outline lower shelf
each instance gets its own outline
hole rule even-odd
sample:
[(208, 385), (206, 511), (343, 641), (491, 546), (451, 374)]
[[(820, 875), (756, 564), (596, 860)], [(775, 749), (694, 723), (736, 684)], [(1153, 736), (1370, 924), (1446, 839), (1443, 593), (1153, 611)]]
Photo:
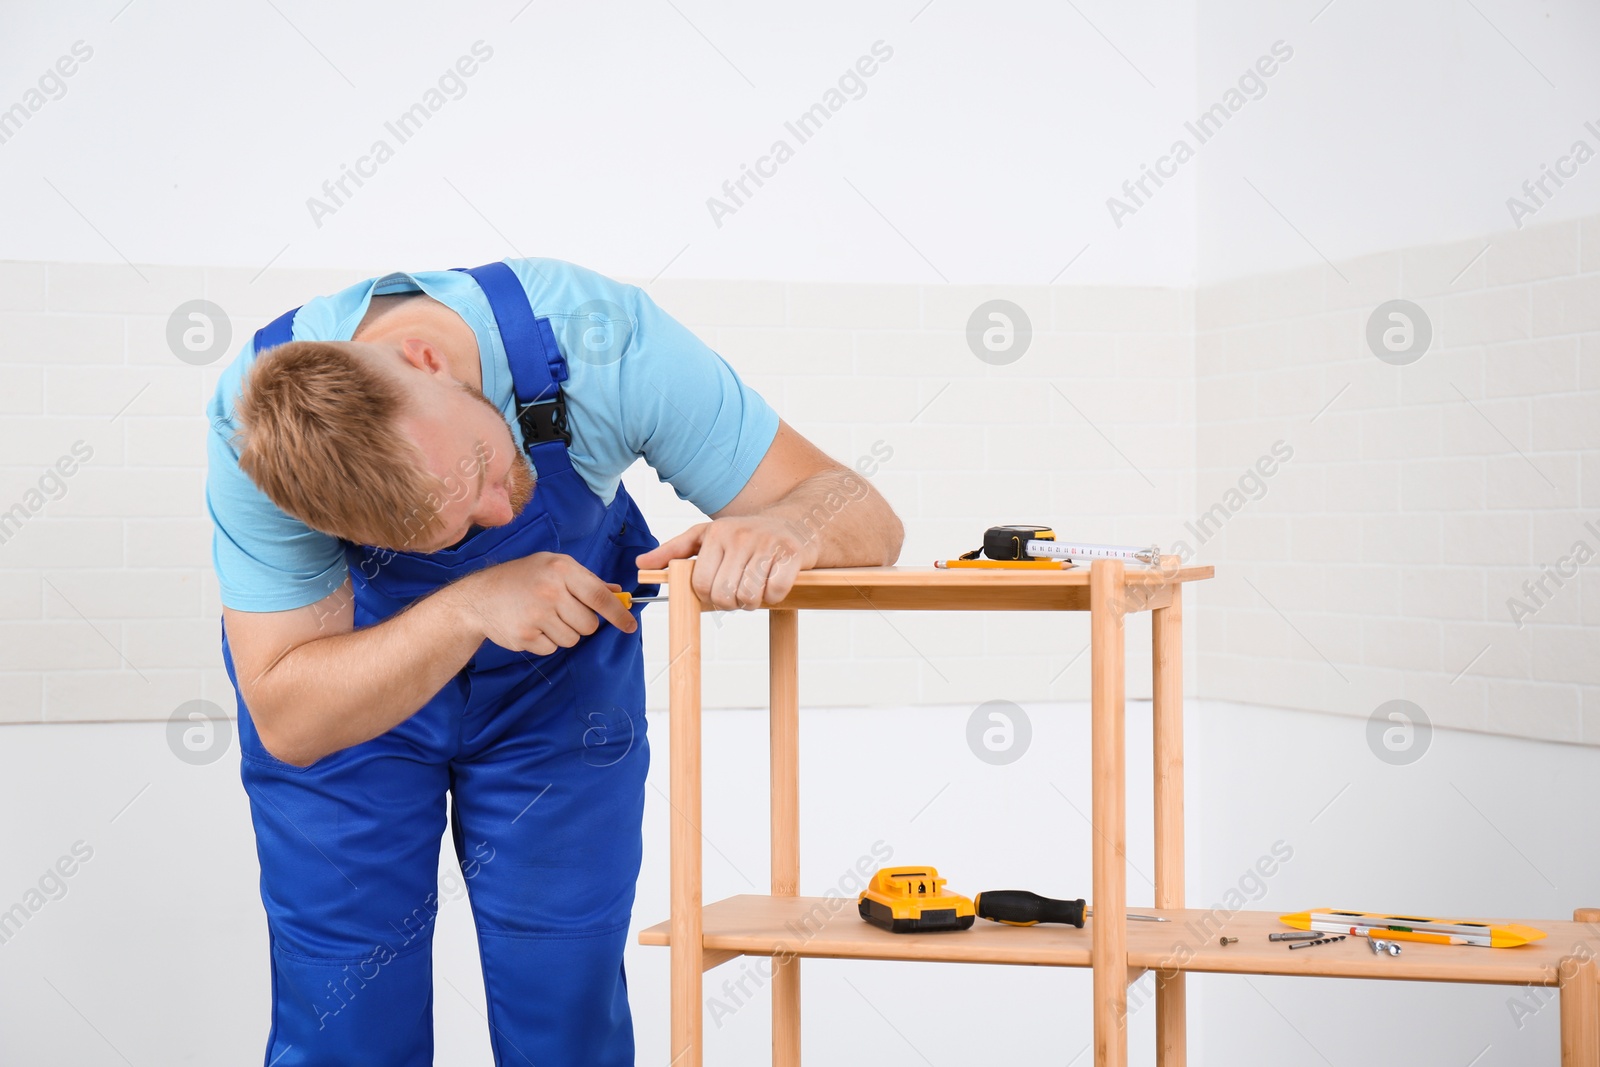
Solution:
[[(800, 957), (1087, 966), (1090, 960), (1088, 931), (1065, 927), (1012, 927), (980, 920), (969, 930), (897, 935), (868, 924), (859, 917), (855, 898), (739, 895), (704, 906), (702, 941), (704, 948), (767, 956), (788, 953)], [(664, 922), (640, 931), (639, 942), (645, 945), (669, 945), (670, 922)]]
[[(1340, 942), (1290, 951), (1287, 944), (1268, 942), (1267, 934), (1289, 928), (1278, 920), (1279, 912), (1243, 911), (1231, 914), (1193, 909), (1154, 911), (1140, 907), (1132, 910), (1170, 917), (1169, 923), (1129, 922), (1129, 966), (1167, 972), (1172, 971), (1507, 984), (1558, 985), (1561, 960), (1572, 955), (1590, 955), (1600, 950), (1600, 930), (1570, 921), (1496, 918), (1495, 922), (1519, 922), (1545, 931), (1548, 937), (1521, 947), (1499, 949), (1403, 942), (1401, 956), (1373, 955), (1365, 937), (1350, 936)], [(1221, 936), (1239, 937), (1237, 944), (1220, 945)]]
[[(1509, 919), (1545, 930), (1547, 938), (1520, 948), (1498, 949), (1408, 943), (1399, 957), (1372, 954), (1363, 937), (1292, 951), (1285, 944), (1267, 942), (1267, 933), (1285, 929), (1276, 912), (1218, 912), (1198, 910), (1156, 910), (1136, 906), (1135, 912), (1165, 916), (1170, 922), (1128, 922), (1128, 961), (1131, 972), (1143, 970), (1286, 975), (1507, 984), (1557, 985), (1563, 958), (1600, 952), (1600, 929), (1570, 921)], [(702, 946), (709, 951), (765, 956), (788, 954), (811, 958), (842, 958), (1082, 967), (1091, 964), (1091, 930), (1059, 926), (1014, 927), (980, 920), (969, 930), (919, 934), (891, 934), (860, 920), (854, 898), (738, 895), (707, 905), (703, 911)], [(662, 922), (639, 932), (640, 944), (662, 946), (670, 944), (670, 923)], [(1223, 935), (1241, 939), (1226, 947), (1218, 942)]]

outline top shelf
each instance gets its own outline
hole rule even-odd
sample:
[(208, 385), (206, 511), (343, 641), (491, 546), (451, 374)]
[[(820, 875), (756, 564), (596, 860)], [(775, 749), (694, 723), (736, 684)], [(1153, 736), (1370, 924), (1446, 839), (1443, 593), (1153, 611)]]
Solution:
[[(1066, 570), (948, 569), (929, 567), (875, 567), (812, 569), (799, 574), (788, 598), (767, 608), (819, 610), (1089, 610), (1090, 566), (1082, 565)], [(1141, 611), (1165, 607), (1169, 602), (1173, 585), (1211, 578), (1215, 569), (1209, 565), (1181, 565), (1178, 556), (1167, 556), (1161, 569), (1130, 565), (1124, 570), (1125, 611)], [(666, 569), (639, 571), (640, 584), (666, 584)], [(702, 610), (713, 609), (702, 601)]]

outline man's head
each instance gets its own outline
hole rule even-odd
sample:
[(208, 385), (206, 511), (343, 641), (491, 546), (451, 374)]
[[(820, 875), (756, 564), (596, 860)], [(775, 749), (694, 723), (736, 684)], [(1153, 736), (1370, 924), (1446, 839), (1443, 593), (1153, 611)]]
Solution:
[(279, 508), (315, 529), (356, 543), (411, 552), (435, 552), (462, 539), (472, 526), (498, 526), (510, 522), (531, 499), (535, 478), (502, 413), (478, 390), (452, 376), (444, 356), (426, 341), (410, 340), (370, 342), (292, 342), (267, 351), (250, 369), (236, 405), (240, 467)]

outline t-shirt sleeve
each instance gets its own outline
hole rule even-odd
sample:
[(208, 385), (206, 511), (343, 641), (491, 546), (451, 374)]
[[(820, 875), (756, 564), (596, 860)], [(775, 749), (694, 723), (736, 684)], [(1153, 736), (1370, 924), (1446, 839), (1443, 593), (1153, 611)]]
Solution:
[(642, 457), (678, 494), (708, 515), (722, 509), (744, 488), (776, 436), (780, 418), (763, 397), (741, 379), (731, 366), (694, 334), (660, 308), (644, 291), (629, 287), (635, 327), (619, 362), (619, 389), (625, 433), (633, 453)]
[(224, 606), (240, 611), (269, 612), (289, 610), (315, 603), (339, 589), (349, 572), (338, 539), (312, 529), (279, 509), (238, 466), (238, 456), (225, 425), (213, 422), (209, 430), (206, 502), (214, 526), (213, 559)]

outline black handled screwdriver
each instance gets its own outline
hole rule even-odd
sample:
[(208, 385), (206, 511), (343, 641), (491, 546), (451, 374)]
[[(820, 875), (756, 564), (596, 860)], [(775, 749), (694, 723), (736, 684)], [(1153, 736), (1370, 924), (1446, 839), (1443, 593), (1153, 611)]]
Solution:
[(1045, 897), (1028, 890), (983, 891), (974, 898), (975, 914), (980, 917), (1009, 925), (1029, 926), (1041, 923), (1060, 923), (1082, 928), (1085, 922), (1085, 899), (1063, 900)]

